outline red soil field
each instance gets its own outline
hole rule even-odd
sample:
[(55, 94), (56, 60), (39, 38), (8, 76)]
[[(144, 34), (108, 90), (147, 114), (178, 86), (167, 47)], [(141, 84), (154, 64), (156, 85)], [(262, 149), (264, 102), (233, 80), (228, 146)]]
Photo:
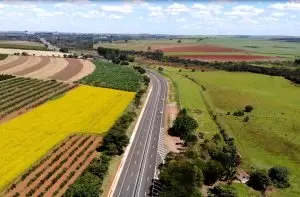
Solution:
[(14, 73), (14, 74), (19, 75), (23, 75), (36, 71), (40, 69), (48, 64), (49, 64), (50, 60), (50, 58), (48, 57), (40, 57), (42, 58), (40, 62), (38, 64), (34, 65), (33, 66), (18, 72)]
[(69, 59), (65, 59), (69, 62), (68, 64), (64, 69), (49, 78), (60, 80), (68, 80), (70, 79), (79, 73), (83, 68), (84, 67), (82, 62), (76, 59), (75, 59), (67, 58)]
[(223, 47), (211, 45), (205, 45), (191, 46), (185, 45), (183, 46), (165, 47), (157, 47), (156, 49), (162, 50), (164, 52), (242, 52), (243, 50), (236, 49)]
[(213, 61), (219, 61), (223, 62), (230, 61), (259, 61), (280, 60), (280, 58), (273, 57), (269, 56), (263, 56), (245, 55), (188, 55), (184, 56), (179, 56), (179, 58), (189, 59), (193, 60), (208, 61), (208, 62)]
[(97, 155), (95, 151), (101, 140), (100, 136), (86, 135), (81, 136), (77, 135), (73, 135), (63, 142), (29, 171), (23, 175), (5, 192), (4, 196), (13, 196), (18, 194), (21, 196), (31, 196), (35, 197), (42, 196), (62, 196), (69, 186), (74, 183), (77, 178)]
[(4, 71), (4, 70), (12, 68), (18, 66), (23, 63), (27, 61), (28, 60), (28, 56), (19, 56), (18, 59), (14, 60), (16, 61), (9, 62), (1, 66), (0, 67), (0, 71)]

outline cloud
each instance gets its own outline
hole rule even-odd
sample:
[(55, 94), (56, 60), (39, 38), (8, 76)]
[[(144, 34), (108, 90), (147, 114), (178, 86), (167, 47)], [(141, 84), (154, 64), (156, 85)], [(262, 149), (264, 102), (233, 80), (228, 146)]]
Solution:
[(139, 20), (143, 20), (145, 18), (143, 16), (139, 16)]
[(231, 12), (225, 12), (224, 15), (231, 16), (235, 18), (240, 17), (249, 17), (259, 15), (263, 13), (264, 11), (264, 9), (253, 7), (255, 6), (245, 5), (240, 5), (233, 7)]
[(300, 1), (295, 1), (297, 2), (292, 2), (280, 3), (276, 3), (269, 6), (271, 8), (279, 10), (300, 10)]
[(184, 12), (189, 12), (190, 10), (185, 4), (173, 3), (172, 5), (168, 6), (165, 10), (168, 14), (173, 15), (177, 15)]
[(186, 19), (184, 18), (180, 18), (182, 19), (176, 19), (176, 22), (186, 22)]
[(148, 14), (149, 17), (157, 19), (163, 19), (165, 18), (165, 14), (163, 12), (163, 8), (159, 6), (151, 6), (147, 8), (150, 12)]
[(84, 12), (77, 12), (73, 13), (73, 17), (74, 16), (85, 18), (100, 18), (105, 17), (105, 13), (100, 11), (94, 10), (90, 10), (92, 11)]
[(287, 15), (287, 13), (279, 12), (274, 12), (270, 15), (273, 17), (282, 17)]
[(123, 16), (121, 16), (112, 14), (108, 16), (108, 19), (113, 20), (118, 20), (123, 19)]
[(103, 11), (110, 12), (125, 13), (131, 13), (133, 11), (133, 7), (129, 5), (104, 5), (100, 6), (100, 9)]
[(264, 17), (263, 19), (267, 22), (277, 22), (280, 20), (278, 18), (272, 17)]
[(66, 3), (58, 3), (54, 4), (54, 7), (57, 8), (62, 8), (60, 9), (65, 8), (63, 9), (68, 8), (69, 8), (73, 6), (73, 4), (65, 2)]
[(204, 4), (200, 4), (196, 3), (198, 4), (193, 4), (191, 8), (194, 10), (192, 11), (197, 11), (202, 13), (206, 12), (210, 14), (218, 14), (222, 13), (223, 6), (214, 4), (207, 4), (209, 5)]

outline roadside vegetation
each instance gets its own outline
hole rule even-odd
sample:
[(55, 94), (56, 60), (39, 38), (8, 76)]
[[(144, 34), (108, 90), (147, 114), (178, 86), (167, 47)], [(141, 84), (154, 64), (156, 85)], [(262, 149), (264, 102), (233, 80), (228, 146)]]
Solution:
[[(297, 110), (299, 107), (299, 87), (282, 78), (249, 73), (234, 73), (219, 71), (194, 71), (188, 68), (184, 69), (164, 67), (163, 72), (173, 79), (177, 84), (176, 86), (180, 92), (185, 92), (179, 88), (187, 88), (183, 85), (185, 80), (188, 80), (196, 86), (204, 99), (212, 118), (218, 126), (220, 133), (212, 137), (205, 135), (204, 141), (200, 139), (202, 145), (198, 146), (194, 145), (192, 150), (197, 150), (195, 154), (189, 154), (190, 150), (189, 145), (185, 155), (198, 155), (201, 159), (206, 158), (201, 155), (212, 157), (210, 148), (213, 149), (222, 145), (224, 151), (224, 141), (228, 146), (228, 139), (232, 139), (238, 153), (239, 163), (236, 167), (236, 170), (243, 169), (250, 175), (249, 186), (245, 185), (241, 186), (241, 183), (234, 183), (232, 186), (239, 196), (259, 195), (260, 192), (267, 192), (267, 195), (291, 196), (291, 194), (296, 196), (300, 194), (297, 185), (299, 182), (299, 171), (295, 164), (299, 159), (299, 140), (297, 136), (297, 130), (300, 126), (298, 121), (299, 115)], [(200, 98), (190, 97), (189, 102), (200, 102)], [(203, 182), (205, 184), (205, 169), (199, 167), (204, 175)], [(189, 98), (187, 96), (180, 94), (181, 100)], [(203, 152), (203, 147), (208, 147), (208, 150)], [(226, 166), (222, 161), (216, 160), (224, 166)], [(224, 181), (224, 176), (218, 180)], [(198, 122), (201, 126), (201, 117)], [(177, 159), (172, 159), (173, 163)], [(184, 159), (178, 159), (182, 162)]]

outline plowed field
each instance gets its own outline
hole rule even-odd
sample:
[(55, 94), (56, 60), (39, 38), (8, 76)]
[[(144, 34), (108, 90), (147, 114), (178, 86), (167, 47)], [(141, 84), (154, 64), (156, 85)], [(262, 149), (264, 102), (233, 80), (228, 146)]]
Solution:
[(83, 77), (93, 72), (95, 68), (94, 64), (87, 60), (74, 59), (70, 58), (65, 59), (65, 58), (44, 57), (26, 56), (9, 56), (0, 62), (0, 74), (10, 74), (29, 77), (40, 78), (53, 79), (72, 82), (73, 81), (78, 80)]

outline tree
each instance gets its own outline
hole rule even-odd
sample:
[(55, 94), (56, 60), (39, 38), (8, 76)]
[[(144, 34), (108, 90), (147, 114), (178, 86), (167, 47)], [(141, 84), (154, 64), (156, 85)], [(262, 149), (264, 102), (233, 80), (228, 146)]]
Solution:
[(185, 143), (192, 144), (192, 145), (196, 144), (196, 143), (198, 139), (196, 135), (194, 134), (188, 134), (188, 135), (184, 137), (184, 139)]
[(300, 65), (300, 58), (296, 59), (295, 59), (294, 63), (297, 65)]
[(281, 188), (286, 188), (290, 186), (289, 182), (288, 171), (286, 167), (278, 166), (274, 167), (273, 167), (268, 170), (268, 174), (272, 182), (276, 187)]
[(68, 53), (69, 52), (68, 48), (61, 48), (60, 47), (59, 52), (65, 53)]
[(177, 40), (177, 43), (181, 43), (182, 41), (181, 40)]
[(183, 139), (194, 131), (198, 126), (198, 125), (197, 121), (188, 115), (187, 115), (185, 111), (184, 111), (180, 113), (179, 114), (175, 120), (173, 124), (173, 126), (170, 131), (170, 134), (180, 137), (182, 139)]
[(235, 116), (243, 116), (244, 114), (244, 112), (240, 110), (236, 111), (232, 114)]
[(159, 179), (164, 188), (159, 194), (159, 196), (166, 197), (178, 197), (199, 196), (196, 192), (202, 184), (203, 180), (203, 175), (200, 169), (196, 166), (187, 160), (181, 159), (174, 160), (174, 156), (172, 159), (167, 160), (165, 164), (160, 167)]
[(236, 190), (232, 187), (228, 185), (222, 184), (217, 186), (216, 186), (213, 188), (209, 190), (209, 197), (236, 197), (238, 196)]
[(122, 53), (119, 57), (120, 60), (122, 61), (126, 61), (127, 59), (127, 55), (123, 54)]
[(120, 64), (120, 59), (119, 58), (115, 58), (111, 61), (115, 64)]
[(249, 105), (247, 105), (246, 107), (245, 105), (245, 110), (243, 111), (247, 112), (250, 112), (254, 109), (253, 106)]
[(151, 50), (151, 48), (152, 47), (148, 46), (147, 50)]
[(249, 181), (247, 183), (249, 186), (256, 190), (263, 191), (265, 191), (267, 187), (271, 185), (271, 181), (266, 171), (264, 170), (257, 170), (253, 172), (250, 175)]
[(161, 67), (159, 67), (158, 70), (160, 72), (162, 72), (164, 69)]
[(204, 177), (204, 184), (208, 185), (212, 185), (218, 180), (224, 176), (224, 169), (221, 163), (217, 161), (213, 160), (211, 160), (207, 162), (202, 170)]

